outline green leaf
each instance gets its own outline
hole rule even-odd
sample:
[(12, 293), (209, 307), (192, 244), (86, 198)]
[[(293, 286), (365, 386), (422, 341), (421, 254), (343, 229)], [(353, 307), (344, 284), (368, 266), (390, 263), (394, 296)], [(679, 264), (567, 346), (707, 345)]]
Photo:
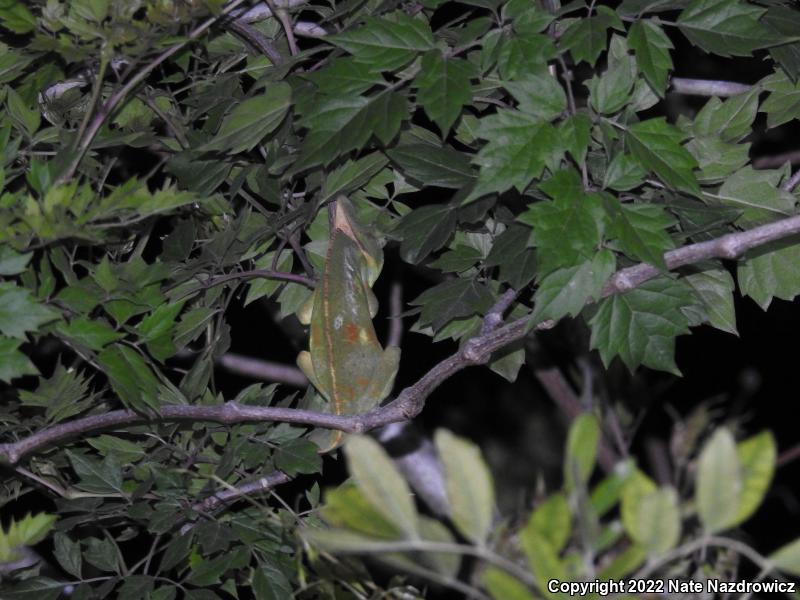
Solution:
[(87, 396), (90, 390), (90, 382), (79, 371), (65, 368), (61, 363), (57, 364), (50, 377), (41, 377), (35, 390), (18, 390), (21, 403), (26, 406), (36, 406), (46, 408), (46, 419), (51, 422), (57, 422), (79, 413), (86, 409), (91, 402), (92, 395)]
[(24, 3), (16, 0), (6, 0), (0, 7), (0, 23), (5, 28), (17, 34), (25, 34), (35, 30), (37, 23), (37, 18), (26, 8)]
[[(800, 117), (800, 81), (792, 81), (784, 72), (779, 70), (761, 82), (761, 87), (770, 93), (761, 106), (760, 110), (767, 114), (767, 124), (769, 128), (777, 127)], [(758, 87), (755, 93), (759, 93)]]
[(39, 111), (30, 107), (19, 95), (14, 89), (10, 87), (6, 89), (6, 104), (9, 116), (20, 131), (24, 133), (29, 138), (33, 137), (40, 125), (40, 115)]
[(608, 250), (600, 250), (593, 258), (578, 265), (559, 269), (545, 276), (541, 281), (534, 295), (534, 310), (531, 316), (532, 321), (539, 322), (549, 319), (558, 320), (567, 315), (577, 316), (590, 299), (598, 300), (604, 284), (615, 271), (616, 261), (614, 254)]
[(597, 194), (584, 194), (579, 175), (573, 170), (562, 170), (540, 185), (540, 189), (554, 200), (534, 203), (517, 220), (533, 227), (533, 245), (537, 248), (540, 276), (548, 274), (557, 269), (582, 265), (585, 262), (594, 260), (597, 248), (600, 244), (605, 221), (602, 207)]
[(663, 98), (667, 85), (669, 72), (673, 69), (673, 63), (669, 51), (674, 48), (671, 42), (659, 25), (657, 21), (647, 19), (637, 21), (631, 26), (628, 36), (628, 42), (631, 48), (635, 53), (637, 64), (654, 91)]
[(574, 160), (580, 165), (584, 164), (591, 139), (590, 131), (591, 133), (592, 122), (588, 115), (583, 113), (579, 113), (568, 117), (559, 124), (558, 131), (559, 137), (565, 150), (570, 153)]
[(122, 335), (114, 330), (108, 322), (101, 318), (92, 319), (82, 316), (71, 320), (68, 324), (64, 323), (60, 323), (58, 327), (58, 332), (72, 341), (93, 350), (100, 350), (105, 346), (123, 337)]
[(37, 302), (28, 290), (20, 287), (10, 282), (0, 282), (0, 334), (20, 339), (24, 339), (26, 332), (36, 332), (40, 326), (56, 318), (58, 313)]
[(536, 33), (522, 35), (516, 35), (512, 37), (503, 39), (497, 55), (497, 65), (500, 76), (505, 80), (525, 79), (547, 70), (547, 63), (558, 55), (557, 49), (549, 36)]
[(490, 566), (485, 569), (481, 576), (481, 582), (494, 600), (534, 600), (534, 597), (528, 589), (527, 586), (511, 575), (502, 570)]
[(434, 46), (433, 37), (427, 21), (413, 18), (401, 12), (397, 11), (388, 16), (380, 18), (366, 17), (364, 26), (332, 36), (325, 37), (326, 41), (338, 46), (351, 53), (357, 61), (368, 65), (375, 69), (386, 70), (396, 70), (411, 62), (419, 52), (432, 50)]
[(417, 538), (418, 517), (410, 489), (384, 450), (376, 441), (369, 437), (353, 435), (348, 438), (345, 444), (345, 453), (349, 470), (361, 491), (373, 507), (391, 522), (398, 526), (407, 538)]
[(629, 154), (618, 153), (612, 159), (607, 168), (603, 182), (603, 188), (611, 188), (618, 191), (627, 191), (642, 184), (646, 175), (646, 170), (633, 158)]
[(564, 581), (569, 581), (566, 567), (559, 558), (558, 554), (546, 539), (535, 529), (531, 527), (525, 527), (521, 532), (519, 537), (522, 548), (528, 559), (530, 569), (536, 579), (539, 592), (551, 600), (562, 600), (568, 598), (567, 594), (549, 592), (547, 581), (555, 580)]
[(257, 145), (264, 137), (277, 128), (285, 116), (291, 104), (291, 87), (285, 82), (271, 83), (263, 94), (245, 100), (239, 104), (226, 116), (214, 138), (199, 149), (207, 151), (226, 151), (232, 153), (238, 153), (248, 151)]
[(776, 469), (777, 452), (775, 439), (770, 431), (765, 431), (737, 444), (737, 454), (741, 468), (742, 486), (737, 513), (730, 526), (735, 526), (747, 520), (761, 504), (768, 490)]
[(74, 470), (81, 479), (77, 485), (82, 489), (89, 492), (101, 494), (116, 493), (123, 493), (122, 484), (123, 479), (121, 466), (113, 453), (108, 454), (100, 463), (80, 453), (67, 450), (66, 453)]
[(732, 142), (737, 142), (750, 133), (752, 125), (758, 110), (758, 101), (759, 91), (758, 87), (754, 87), (752, 91), (729, 98), (723, 101), (715, 97), (710, 98), (696, 116), (692, 125), (693, 133), (697, 136), (720, 136), (723, 141)]
[(780, 243), (768, 245), (746, 255), (746, 260), (738, 264), (737, 277), (742, 295), (751, 297), (764, 311), (768, 308), (774, 297), (790, 301), (800, 294), (800, 246), (796, 237)]
[(708, 52), (723, 56), (748, 56), (756, 49), (781, 43), (785, 38), (767, 29), (759, 20), (766, 10), (739, 0), (693, 0), (679, 16), (677, 22), (680, 29), (691, 42)]
[(456, 225), (457, 213), (448, 204), (423, 206), (409, 213), (398, 222), (393, 231), (394, 235), (402, 239), (400, 254), (404, 261), (413, 264), (417, 264), (423, 260), (431, 253), (442, 247), (451, 236)]
[(477, 446), (443, 429), (438, 429), (435, 435), (435, 442), (439, 457), (443, 466), (445, 485), (448, 499), (449, 515), (455, 525), (464, 536), (476, 545), (484, 545), (491, 530), (494, 507), (494, 490), (491, 474)]
[(549, 121), (561, 115), (567, 109), (567, 98), (563, 87), (548, 71), (543, 73), (527, 75), (522, 79), (518, 79), (514, 81), (503, 82), (503, 86), (507, 89), (519, 104), (519, 110), (544, 121)]
[(0, 246), (0, 275), (17, 275), (25, 271), (34, 253), (21, 254), (6, 245)]
[(568, 433), (564, 461), (564, 477), (566, 488), (572, 489), (586, 484), (595, 466), (597, 448), (600, 437), (600, 429), (596, 417), (589, 413), (582, 413), (573, 420)]
[(695, 480), (695, 493), (698, 515), (707, 532), (714, 533), (729, 528), (735, 521), (742, 497), (743, 483), (741, 470), (735, 442), (732, 434), (728, 429), (721, 427), (716, 430), (700, 452)]
[(12, 379), (28, 375), (34, 375), (38, 374), (38, 370), (26, 355), (18, 350), (23, 341), (10, 338), (0, 335), (0, 380), (10, 384)]
[(254, 573), (252, 583), (252, 590), (256, 600), (281, 600), (292, 596), (292, 586), (286, 576), (281, 570), (270, 564), (262, 564)]
[(768, 558), (769, 562), (774, 565), (780, 570), (796, 576), (800, 576), (800, 538), (783, 546), (773, 553)]
[(619, 242), (621, 250), (628, 256), (666, 270), (666, 264), (663, 257), (664, 252), (674, 247), (673, 241), (666, 230), (675, 224), (674, 219), (660, 206), (653, 204), (622, 204), (615, 198), (608, 195), (603, 195), (603, 206), (609, 216), (610, 224), (608, 230), (609, 234)]
[(417, 89), (417, 100), (423, 107), (428, 117), (436, 123), (445, 137), (461, 112), (463, 106), (469, 105), (472, 99), (470, 79), (476, 75), (474, 66), (466, 60), (457, 58), (445, 58), (440, 50), (433, 50), (423, 56), (414, 84)]
[(158, 407), (158, 380), (148, 365), (137, 351), (127, 346), (116, 344), (102, 351), (97, 357), (97, 362), (109, 378), (112, 387), (125, 405), (140, 411)]
[(490, 290), (484, 285), (474, 280), (457, 278), (442, 283), (428, 289), (410, 303), (422, 307), (420, 321), (421, 325), (431, 324), (435, 330), (439, 330), (454, 319), (483, 314), (492, 306), (494, 299)]
[(368, 142), (373, 135), (381, 142), (386, 145), (396, 136), (403, 120), (407, 117), (406, 100), (400, 93), (382, 92), (368, 98), (361, 96), (335, 97), (324, 100), (320, 106), (316, 107), (314, 113), (301, 119), (299, 124), (310, 129), (301, 147), (301, 153), (290, 172), (295, 173), (317, 165), (326, 165), (337, 157), (361, 148)]
[(575, 19), (566, 30), (560, 39), (560, 46), (570, 51), (575, 62), (585, 61), (593, 67), (599, 56), (607, 47), (607, 30), (612, 27), (618, 30), (623, 30), (622, 23), (613, 11), (607, 7), (599, 6), (596, 15), (588, 18)]
[(82, 579), (81, 568), (82, 562), (80, 544), (71, 540), (67, 535), (61, 532), (57, 532), (54, 536), (53, 540), (54, 544), (54, 555), (63, 569), (78, 579)]
[(737, 335), (736, 321), (733, 296), (735, 286), (732, 275), (725, 269), (708, 269), (687, 276), (683, 280), (694, 292), (701, 303), (703, 311), (702, 317), (690, 325), (698, 325), (703, 322), (707, 322), (715, 328)]
[(699, 167), (699, 171), (696, 175), (699, 182), (707, 184), (722, 182), (733, 173), (746, 165), (749, 161), (749, 154), (750, 144), (733, 144), (722, 141), (719, 137), (711, 136), (694, 137), (686, 144), (686, 148), (697, 160)]
[(347, 529), (371, 538), (386, 539), (397, 539), (402, 538), (402, 532), (399, 528), (371, 503), (353, 482), (349, 481), (326, 493), (325, 504), (321, 509), (321, 514), (326, 523), (337, 528)]
[(615, 356), (619, 356), (631, 371), (641, 364), (656, 369), (679, 374), (674, 358), (675, 336), (688, 332), (688, 320), (682, 309), (694, 302), (690, 291), (682, 282), (665, 277), (659, 277), (623, 294), (616, 294), (602, 300), (596, 313), (589, 322), (592, 328), (591, 347), (599, 350), (603, 362), (607, 367)]
[(778, 183), (783, 173), (779, 170), (756, 170), (748, 165), (726, 178), (717, 193), (703, 192), (707, 197), (721, 204), (742, 210), (742, 217), (736, 222), (743, 226), (749, 227), (779, 218), (791, 215), (794, 211), (795, 198), (792, 194), (780, 188)]
[(531, 231), (529, 227), (518, 224), (512, 224), (497, 237), (484, 263), (486, 267), (500, 266), (500, 272), (497, 279), (508, 283), (515, 289), (520, 289), (529, 283), (537, 272), (537, 263), (535, 253), (530, 247), (528, 243), (531, 237)]
[(700, 194), (700, 189), (692, 170), (698, 166), (691, 154), (681, 145), (681, 141), (686, 137), (684, 133), (666, 122), (663, 116), (634, 124), (628, 129), (626, 138), (629, 142), (632, 155), (646, 169), (654, 172), (668, 185), (679, 190), (695, 194)]
[(419, 143), (415, 144), (400, 145), (387, 152), (390, 159), (400, 167), (406, 176), (417, 180), (425, 186), (437, 186), (447, 188), (460, 189), (466, 186), (474, 179), (475, 175), (470, 165), (468, 156), (447, 146), (439, 147)]
[(540, 177), (546, 165), (556, 162), (563, 154), (563, 150), (560, 146), (556, 129), (551, 125), (521, 111), (502, 109), (495, 113), (480, 120), (478, 136), (488, 142), (479, 152), (473, 162), (481, 167), (476, 187), (464, 201), (469, 202), (491, 192), (502, 192), (514, 187), (520, 192), (524, 191), (533, 179)]
[(623, 500), (627, 517), (626, 528), (633, 539), (640, 544), (652, 555), (662, 554), (674, 548), (680, 539), (681, 524), (677, 492), (674, 488), (668, 487), (640, 494), (634, 498), (633, 494), (623, 496)]
[(589, 84), (591, 105), (601, 114), (611, 114), (620, 110), (631, 101), (631, 91), (636, 80), (637, 74), (636, 63), (633, 57), (627, 53), (627, 47), (621, 36), (613, 35), (609, 53), (609, 67), (600, 77), (593, 77)]
[(343, 57), (332, 60), (324, 69), (302, 74), (303, 77), (312, 81), (323, 94), (342, 97), (361, 94), (383, 80), (380, 70), (359, 61), (351, 57)]
[(306, 439), (299, 438), (285, 442), (279, 446), (274, 456), (275, 466), (282, 471), (292, 477), (301, 473), (308, 474), (320, 472), (322, 465), (322, 460), (317, 451), (317, 445)]
[(320, 196), (320, 203), (323, 204), (340, 194), (346, 194), (362, 187), (388, 163), (387, 159), (378, 152), (373, 152), (355, 161), (348, 161), (343, 165), (327, 174)]
[(555, 551), (560, 552), (565, 546), (571, 533), (572, 513), (567, 499), (561, 492), (552, 495), (539, 505), (534, 510), (526, 527), (532, 528), (545, 538)]

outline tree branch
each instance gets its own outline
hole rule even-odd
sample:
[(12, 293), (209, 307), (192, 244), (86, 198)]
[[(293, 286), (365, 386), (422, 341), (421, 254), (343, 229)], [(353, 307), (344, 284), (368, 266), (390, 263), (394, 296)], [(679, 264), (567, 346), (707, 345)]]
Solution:
[(201, 513), (208, 513), (213, 512), (222, 505), (261, 491), (266, 491), (285, 483), (291, 481), (291, 477), (281, 471), (275, 471), (267, 475), (256, 480), (222, 490), (215, 493), (199, 502), (192, 505), (192, 510)]
[(751, 85), (728, 81), (697, 79), (673, 77), (670, 82), (672, 91), (683, 94), (692, 95), (707, 96), (728, 97), (743, 94), (748, 92), (752, 89)]
[[(497, 322), (497, 315), (503, 313), (513, 301), (513, 291), (509, 289), (486, 315), (482, 332), (468, 341), (455, 353), (436, 365), (414, 384), (406, 388), (390, 403), (365, 413), (345, 416), (288, 408), (244, 406), (232, 401), (216, 406), (169, 405), (161, 407), (158, 415), (145, 415), (126, 409), (85, 417), (43, 429), (16, 442), (0, 444), (0, 462), (14, 466), (27, 455), (71, 438), (97, 430), (162, 421), (207, 421), (227, 424), (271, 421), (319, 427), (353, 433), (362, 433), (390, 423), (406, 421), (418, 415), (432, 392), (443, 382), (466, 367), (487, 363), (494, 352), (526, 336), (533, 326), (529, 315), (495, 328), (487, 323)], [(751, 249), (800, 232), (800, 214), (742, 232), (728, 234), (714, 240), (692, 244), (665, 253), (664, 258), (669, 269), (715, 257), (733, 259)], [(631, 290), (662, 272), (656, 268), (643, 263), (617, 271), (603, 289), (602, 297)], [(552, 327), (551, 322), (537, 324), (536, 329)]]
[(308, 380), (300, 369), (290, 365), (258, 359), (234, 353), (225, 353), (214, 362), (231, 373), (261, 380), (282, 383), (296, 387), (304, 387), (308, 385)]
[(277, 66), (283, 64), (284, 59), (269, 39), (268, 39), (256, 29), (250, 25), (238, 19), (231, 19), (225, 22), (224, 26), (242, 39), (259, 52), (267, 57), (273, 65)]

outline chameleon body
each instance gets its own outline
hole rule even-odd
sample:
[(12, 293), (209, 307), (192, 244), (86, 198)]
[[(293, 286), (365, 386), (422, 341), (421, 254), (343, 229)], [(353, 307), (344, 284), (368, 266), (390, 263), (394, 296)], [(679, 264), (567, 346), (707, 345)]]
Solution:
[[(322, 277), (311, 299), (310, 308), (299, 315), (302, 322), (310, 325), (309, 351), (301, 352), (297, 359), (298, 365), (318, 391), (328, 401), (331, 412), (342, 415), (359, 413), (377, 406), (391, 391), (399, 363), (400, 349), (395, 347), (381, 348), (372, 321), (378, 306), (371, 288), (382, 267), (382, 252), (376, 241), (358, 226), (351, 214), (350, 206), (346, 199), (340, 197), (337, 204)], [(333, 432), (322, 445), (322, 452), (331, 450), (340, 444), (344, 434), (340, 432)]]

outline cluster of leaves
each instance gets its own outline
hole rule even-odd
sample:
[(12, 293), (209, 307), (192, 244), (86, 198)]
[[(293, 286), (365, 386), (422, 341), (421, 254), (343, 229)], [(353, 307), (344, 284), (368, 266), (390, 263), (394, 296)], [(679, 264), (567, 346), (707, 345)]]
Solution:
[[(736, 444), (729, 429), (719, 427), (694, 456), (695, 448), (682, 446), (684, 470), (675, 474), (683, 489), (658, 485), (628, 460), (590, 487), (601, 430), (595, 417), (586, 413), (573, 422), (568, 437), (563, 466), (564, 488), (540, 499), (533, 511), (517, 524), (496, 514), (492, 476), (477, 447), (445, 430), (437, 431), (435, 443), (442, 462), (449, 512), (446, 516), (452, 528), (416, 512), (407, 484), (380, 446), (369, 438), (350, 438), (345, 449), (352, 480), (328, 493), (320, 512), (329, 529), (308, 528), (302, 534), (317, 547), (341, 554), (371, 555), (396, 568), (424, 574), (429, 578), (454, 588), (463, 557), (479, 557), (484, 564), (475, 574), (473, 584), (488, 592), (494, 600), (512, 600), (568, 598), (568, 594), (550, 589), (547, 582), (643, 580), (668, 572), (657, 569), (665, 555), (673, 558), (674, 564), (667, 561), (669, 577), (685, 580), (734, 579), (741, 565), (727, 557), (727, 539), (715, 536), (745, 522), (761, 504), (775, 470), (776, 448), (771, 434), (764, 432)], [(800, 575), (800, 539), (759, 560), (763, 577), (773, 570)], [(700, 550), (706, 555), (698, 567), (680, 559)], [(597, 592), (585, 597), (602, 598)]]
[[(614, 8), (579, 0), (550, 11), (529, 0), (274, 2), (287, 24), (303, 19), (323, 27), (327, 35), (298, 42), (276, 17), (250, 24), (242, 38), (228, 25), (240, 14), (218, 0), (7, 0), (0, 3), (0, 183), (0, 371), (4, 443), (79, 417), (123, 407), (152, 415), (168, 404), (219, 406), (226, 400), (213, 381), (214, 364), (232, 345), (226, 309), (237, 301), (263, 303), (302, 347), (291, 317), (306, 300), (323, 255), (329, 233), (324, 206), (341, 193), (351, 197), (364, 223), (398, 249), (399, 259), (442, 276), (413, 302), (414, 329), (437, 340), (463, 340), (479, 330), (481, 319), (505, 286), (521, 291), (511, 317), (529, 315), (535, 321), (581, 315), (592, 329), (591, 344), (608, 364), (617, 356), (631, 369), (640, 365), (675, 372), (674, 339), (703, 323), (735, 333), (732, 275), (715, 260), (674, 275), (664, 274), (633, 290), (601, 299), (602, 286), (616, 269), (642, 261), (664, 268), (664, 250), (793, 215), (798, 197), (782, 188), (789, 168), (754, 171), (746, 139), (760, 111), (773, 129), (799, 117), (799, 13), (781, 2), (624, 0)], [(334, 593), (325, 563), (308, 570), (293, 531), (318, 504), (316, 487), (309, 489), (301, 507), (254, 505), (219, 519), (207, 518), (197, 504), (214, 491), (279, 469), (291, 476), (318, 472), (322, 464), (304, 430), (268, 423), (228, 426), (197, 423), (142, 426), (77, 440), (28, 459), (24, 468), (0, 482), (0, 506), (40, 491), (51, 499), (59, 516), (52, 542), (61, 571), (76, 579), (75, 597), (219, 598), (250, 587), (258, 598), (287, 597), (292, 588)], [(746, 93), (724, 100), (710, 98), (698, 113), (667, 120), (660, 112), (672, 69), (673, 36), (684, 35), (700, 52), (739, 57), (758, 52), (770, 72)], [(737, 265), (739, 288), (762, 306), (800, 293), (798, 245), (761, 249)], [(392, 494), (396, 514), (383, 516), (385, 528), (413, 537), (451, 540), (451, 535)], [(276, 386), (252, 386), (234, 398), (242, 405), (325, 409), (311, 389), (302, 399)], [(64, 583), (27, 573), (3, 597), (56, 597)], [(483, 519), (477, 524), (458, 511), (452, 515), (459, 532), (474, 543), (485, 543), (490, 492), (483, 486)], [(451, 475), (475, 451), (442, 435)], [(491, 365), (512, 381), (525, 357), (517, 348)], [(643, 510), (676, 505), (672, 494), (658, 492)], [(293, 274), (295, 281), (251, 277), (254, 271)], [(455, 562), (436, 553), (431, 563), (451, 574)], [(376, 502), (360, 485), (340, 496)], [(647, 552), (650, 532), (628, 532)], [(267, 44), (283, 60), (274, 62), (257, 49)]]

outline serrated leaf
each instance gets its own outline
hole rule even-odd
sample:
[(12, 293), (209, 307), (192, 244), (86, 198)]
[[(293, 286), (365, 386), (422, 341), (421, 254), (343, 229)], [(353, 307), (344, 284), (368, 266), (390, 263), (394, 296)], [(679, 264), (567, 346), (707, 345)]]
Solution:
[(558, 131), (561, 142), (566, 152), (568, 152), (579, 165), (583, 165), (584, 163), (591, 139), (591, 132), (592, 122), (588, 115), (583, 113), (579, 113), (568, 117), (559, 124)]
[(434, 330), (438, 330), (451, 321), (456, 319), (485, 313), (493, 304), (493, 295), (486, 286), (471, 279), (456, 278), (442, 283), (428, 289), (410, 303), (422, 307), (420, 318), (420, 325), (432, 324)]
[(357, 61), (381, 70), (393, 70), (401, 68), (413, 60), (418, 53), (433, 49), (433, 37), (427, 21), (413, 18), (398, 11), (384, 18), (367, 17), (363, 26), (353, 30), (326, 37), (326, 41), (338, 46), (353, 54)]
[(75, 471), (80, 478), (79, 487), (87, 491), (100, 494), (115, 493), (122, 493), (122, 470), (113, 453), (107, 455), (101, 463), (80, 453), (67, 450), (66, 452)]
[(413, 144), (400, 145), (387, 152), (390, 159), (400, 167), (405, 175), (420, 182), (424, 185), (458, 189), (465, 187), (474, 179), (475, 175), (470, 165), (468, 156), (447, 146), (437, 147), (419, 143)]
[(472, 193), (465, 199), (465, 203), (492, 192), (503, 192), (513, 187), (522, 193), (534, 178), (540, 177), (546, 165), (555, 162), (563, 153), (558, 140), (557, 130), (551, 125), (521, 111), (500, 109), (497, 113), (481, 119), (478, 132), (479, 137), (488, 141), (472, 162), (481, 167), (476, 186)]
[(29, 291), (10, 282), (0, 282), (0, 334), (20, 339), (24, 338), (26, 333), (38, 330), (40, 326), (56, 318), (58, 314), (51, 309), (36, 301)]
[(512, 37), (507, 37), (502, 40), (497, 53), (497, 65), (500, 76), (505, 80), (523, 79), (546, 70), (548, 62), (557, 56), (558, 52), (551, 38), (547, 35), (535, 33), (530, 33), (525, 35), (516, 35)]
[(599, 350), (603, 362), (607, 367), (615, 356), (619, 356), (630, 370), (634, 370), (639, 364), (679, 375), (674, 359), (675, 336), (688, 333), (688, 320), (682, 309), (693, 303), (691, 292), (682, 282), (665, 277), (660, 277), (649, 281), (626, 293), (613, 295), (601, 301), (597, 311), (590, 321), (592, 329), (591, 347)]
[(424, 206), (414, 210), (401, 219), (393, 230), (393, 234), (402, 239), (400, 251), (403, 260), (412, 264), (417, 264), (427, 257), (430, 253), (440, 248), (445, 244), (452, 234), (456, 224), (457, 214), (448, 204)]
[(352, 57), (342, 57), (332, 60), (324, 69), (302, 74), (303, 77), (312, 81), (322, 93), (333, 96), (359, 95), (383, 80), (380, 70), (360, 62)]
[(695, 480), (695, 493), (698, 515), (707, 533), (713, 533), (726, 529), (732, 525), (736, 518), (740, 502), (743, 486), (741, 468), (734, 439), (729, 429), (718, 428), (704, 446), (699, 455)]
[(590, 299), (598, 299), (604, 284), (615, 271), (616, 261), (613, 253), (608, 250), (600, 250), (594, 258), (578, 265), (559, 269), (549, 274), (542, 279), (534, 295), (534, 310), (531, 316), (532, 321), (539, 322), (549, 319), (558, 320), (567, 315), (577, 316)]
[(798, 118), (800, 114), (800, 81), (793, 82), (783, 71), (779, 70), (772, 75), (768, 77), (761, 83), (761, 87), (770, 93), (761, 105), (760, 111), (767, 114), (767, 124), (769, 128), (774, 128)]
[(62, 335), (81, 345), (93, 350), (99, 350), (110, 343), (122, 338), (122, 334), (115, 331), (108, 322), (101, 318), (93, 319), (81, 316), (73, 319), (68, 323), (59, 324), (58, 328), (58, 332)]
[(761, 504), (768, 490), (776, 469), (777, 452), (775, 439), (771, 431), (765, 431), (737, 444), (737, 454), (741, 468), (742, 486), (738, 507), (735, 517), (731, 523), (731, 527), (745, 522), (756, 510)]
[(38, 370), (26, 355), (18, 350), (23, 341), (10, 338), (0, 335), (0, 380), (10, 384), (12, 379), (28, 375), (34, 375), (38, 374)]
[(790, 301), (800, 294), (800, 246), (795, 238), (787, 242), (767, 245), (745, 257), (746, 259), (738, 264), (737, 277), (742, 295), (750, 296), (764, 311), (768, 308), (774, 297)]
[(138, 352), (132, 348), (122, 345), (116, 344), (102, 351), (97, 357), (97, 362), (109, 378), (112, 387), (126, 405), (139, 411), (158, 407), (158, 381), (150, 368)]
[(695, 194), (700, 194), (700, 189), (692, 170), (698, 166), (696, 161), (691, 155), (681, 144), (686, 135), (666, 121), (663, 117), (659, 117), (634, 124), (628, 130), (626, 138), (629, 142), (632, 154), (644, 168), (654, 172), (667, 184), (679, 190)]
[(674, 243), (666, 230), (675, 224), (674, 219), (660, 206), (652, 204), (622, 204), (615, 198), (603, 195), (603, 206), (609, 217), (610, 223), (608, 229), (609, 234), (619, 242), (622, 251), (631, 257), (666, 270), (666, 264), (663, 257), (664, 252), (674, 247)]
[(694, 138), (686, 144), (686, 148), (696, 159), (700, 168), (696, 175), (698, 181), (705, 184), (722, 182), (733, 173), (746, 165), (750, 160), (749, 156), (750, 144), (733, 144), (725, 142), (720, 138), (715, 136), (703, 136)]
[(340, 167), (327, 174), (320, 196), (321, 205), (340, 194), (347, 194), (361, 187), (365, 184), (387, 164), (387, 159), (381, 154), (376, 151), (354, 161), (348, 161)]
[(280, 600), (292, 596), (292, 586), (285, 574), (274, 566), (269, 564), (263, 564), (254, 572), (252, 583), (252, 590), (256, 600)]
[(667, 85), (669, 71), (673, 69), (673, 64), (670, 52), (674, 47), (656, 20), (643, 19), (635, 22), (631, 27), (628, 36), (628, 42), (635, 55), (638, 66), (653, 89), (660, 97), (664, 96)]
[(364, 436), (352, 435), (347, 439), (344, 450), (349, 470), (361, 491), (373, 507), (401, 530), (407, 538), (417, 538), (418, 516), (412, 498), (410, 489), (382, 447), (374, 439)]
[(637, 160), (627, 154), (619, 153), (614, 156), (608, 166), (605, 173), (603, 183), (603, 188), (610, 188), (619, 191), (627, 191), (642, 184), (647, 173), (646, 169), (641, 166)]
[(316, 473), (320, 471), (322, 464), (322, 460), (317, 451), (317, 446), (306, 439), (297, 439), (288, 441), (280, 445), (275, 453), (273, 458), (276, 467), (290, 476), (294, 476), (301, 473), (307, 474)]
[(768, 30), (759, 20), (766, 10), (739, 0), (693, 0), (679, 15), (677, 22), (679, 28), (693, 44), (707, 51), (724, 57), (733, 56), (748, 56), (756, 49), (779, 44), (785, 40), (782, 36)]
[(474, 66), (466, 60), (457, 58), (445, 58), (440, 50), (433, 50), (424, 55), (420, 64), (420, 69), (414, 81), (417, 92), (417, 100), (423, 107), (428, 117), (436, 123), (445, 137), (462, 110), (462, 107), (470, 104), (472, 99), (470, 80), (476, 75)]
[(614, 12), (605, 7), (600, 6), (596, 15), (588, 18), (575, 19), (566, 30), (560, 39), (560, 46), (570, 51), (575, 62), (585, 61), (593, 67), (599, 56), (607, 47), (607, 33), (609, 28), (623, 29), (621, 22)]
[(326, 165), (339, 156), (363, 147), (373, 135), (384, 144), (388, 144), (398, 132), (402, 122), (407, 116), (405, 97), (399, 93), (389, 92), (382, 92), (370, 97), (357, 96), (335, 97), (325, 100), (320, 106), (316, 107), (314, 113), (303, 118), (299, 123), (310, 129), (302, 145), (300, 155), (290, 171), (295, 173), (320, 164)]
[(80, 544), (71, 540), (67, 535), (61, 532), (57, 532), (54, 536), (54, 555), (63, 569), (78, 579), (81, 579), (81, 568), (82, 562)]
[(578, 486), (582, 486), (586, 484), (595, 466), (598, 443), (600, 438), (600, 429), (596, 417), (589, 413), (582, 413), (573, 420), (568, 433), (563, 466), (565, 486), (571, 490)]
[(611, 42), (607, 70), (598, 77), (593, 77), (589, 84), (591, 105), (601, 114), (611, 114), (620, 110), (632, 100), (631, 92), (637, 76), (636, 62), (632, 56), (626, 53), (627, 46), (620, 36), (614, 35)]
[(726, 178), (719, 190), (715, 193), (703, 192), (707, 197), (719, 203), (742, 211), (742, 217), (737, 221), (740, 225), (748, 227), (790, 215), (794, 212), (794, 205), (796, 201), (792, 194), (782, 189), (778, 185), (782, 172), (778, 170), (756, 170), (748, 165)]
[(503, 85), (517, 101), (519, 110), (545, 121), (549, 121), (562, 114), (567, 109), (567, 98), (563, 87), (548, 71), (543, 73), (527, 75), (523, 78), (519, 78), (513, 81), (503, 82)]
[(264, 137), (277, 128), (285, 116), (291, 104), (291, 88), (286, 82), (277, 82), (269, 85), (263, 94), (247, 99), (236, 106), (230, 114), (226, 116), (214, 138), (200, 148), (210, 152), (214, 150), (235, 153), (248, 151), (257, 145)]
[(737, 335), (736, 320), (733, 297), (735, 286), (731, 273), (724, 269), (708, 269), (700, 272), (691, 274), (684, 278), (685, 283), (692, 288), (701, 304), (703, 311), (702, 319), (698, 319), (698, 323), (691, 323), (691, 325), (699, 324), (706, 321), (715, 328)]
[(435, 443), (444, 471), (444, 481), (448, 499), (449, 515), (453, 522), (461, 533), (474, 544), (481, 545), (485, 544), (491, 528), (494, 508), (494, 490), (491, 474), (477, 446), (443, 429), (438, 429), (435, 435)]
[(710, 98), (696, 116), (692, 125), (693, 132), (697, 136), (720, 136), (723, 141), (736, 142), (751, 132), (751, 128), (758, 110), (758, 101), (759, 89), (755, 87), (749, 92), (731, 97), (724, 101), (714, 97)]

